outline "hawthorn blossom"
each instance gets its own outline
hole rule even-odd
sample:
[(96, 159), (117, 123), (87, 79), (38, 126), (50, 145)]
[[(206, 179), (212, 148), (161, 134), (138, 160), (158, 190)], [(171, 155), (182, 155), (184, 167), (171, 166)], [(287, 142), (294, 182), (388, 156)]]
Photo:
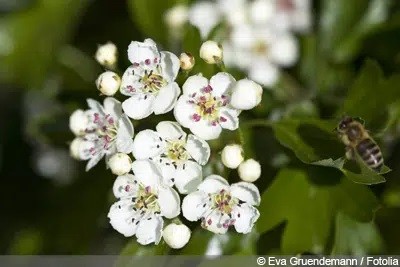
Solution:
[(195, 3), (190, 7), (189, 12), (189, 23), (196, 27), (199, 31), (202, 39), (206, 39), (209, 34), (216, 25), (220, 22), (221, 18), (221, 12), (216, 3), (207, 1), (200, 1)]
[(152, 243), (158, 244), (162, 236), (162, 231), (164, 222), (163, 217), (170, 219), (180, 215), (180, 199), (178, 193), (170, 187), (163, 184), (161, 173), (155, 164), (148, 160), (138, 160), (132, 163), (132, 168), (133, 174), (128, 174), (117, 177), (113, 187), (113, 192), (118, 201), (111, 206), (108, 215), (112, 227), (120, 233), (127, 237), (136, 235), (138, 243), (145, 245)]
[(175, 185), (180, 193), (185, 194), (195, 191), (202, 179), (202, 169), (201, 165), (205, 165), (208, 161), (210, 154), (210, 148), (207, 142), (196, 136), (191, 134), (187, 135), (177, 122), (163, 121), (156, 126), (156, 131), (150, 130), (144, 130), (138, 133), (135, 138), (133, 144), (133, 154), (136, 159), (151, 159), (160, 169), (165, 183), (171, 186)]
[(259, 217), (259, 211), (254, 206), (258, 206), (260, 202), (260, 195), (257, 187), (253, 184), (246, 182), (233, 183), (230, 187), (228, 183), (223, 177), (216, 175), (210, 175), (199, 185), (198, 190), (189, 194), (183, 199), (182, 208), (183, 216), (190, 221), (196, 221), (201, 220), (201, 226), (205, 229), (218, 234), (223, 234), (227, 232), (229, 227), (233, 225), (237, 232), (245, 234), (251, 232), (254, 224)]
[(157, 47), (152, 39), (147, 39), (143, 42), (132, 42), (128, 48), (128, 57), (132, 64), (125, 72), (122, 78), (122, 83), (120, 89), (121, 93), (130, 97), (122, 103), (122, 107), (125, 113), (130, 117), (134, 119), (141, 119), (145, 118), (154, 112), (156, 114), (163, 114), (173, 109), (181, 90), (175, 80), (179, 71), (180, 65), (179, 58), (173, 54), (165, 51), (159, 52)]
[(190, 129), (197, 136), (205, 140), (209, 140), (218, 138), (223, 128), (225, 129), (234, 130), (238, 128), (239, 124), (238, 116), (240, 111), (233, 108), (230, 104), (231, 85), (236, 81), (229, 73), (221, 72), (212, 77), (210, 80), (200, 75), (195, 75), (188, 78), (183, 86), (183, 95), (179, 98), (174, 111), (174, 115), (176, 119), (181, 125)]
[(72, 115), (75, 124), (77, 119), (77, 114), (82, 121), (79, 125), (81, 129), (84, 128), (83, 134), (81, 136), (77, 153), (81, 160), (89, 160), (86, 167), (86, 171), (87, 171), (97, 164), (104, 156), (108, 159), (109, 157), (118, 152), (127, 153), (131, 153), (133, 146), (133, 139), (134, 129), (132, 124), (128, 117), (122, 113), (121, 103), (115, 99), (110, 97), (105, 98), (103, 107), (99, 102), (92, 99), (87, 100), (89, 110), (81, 111)]

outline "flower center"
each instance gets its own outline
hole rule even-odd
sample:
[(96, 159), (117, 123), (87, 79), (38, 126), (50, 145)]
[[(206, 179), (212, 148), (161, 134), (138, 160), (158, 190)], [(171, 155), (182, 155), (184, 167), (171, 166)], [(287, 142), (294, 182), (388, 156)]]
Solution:
[(185, 148), (186, 144), (185, 140), (176, 140), (172, 141), (167, 141), (166, 155), (170, 160), (175, 162), (180, 161), (186, 161), (189, 157), (189, 156)]
[(146, 187), (140, 185), (138, 190), (136, 199), (134, 199), (134, 203), (133, 206), (134, 210), (141, 210), (141, 213), (152, 212), (160, 212), (160, 208), (158, 203), (158, 199), (157, 195), (153, 192), (151, 190), (150, 186)]
[(103, 116), (98, 113), (94, 113), (93, 123), (95, 124), (95, 129), (87, 129), (85, 133), (92, 133), (96, 135), (97, 139), (94, 147), (89, 148), (89, 154), (95, 155), (99, 153), (104, 150), (108, 150), (112, 144), (115, 140), (117, 135), (117, 126), (113, 118), (110, 114)]
[(149, 70), (151, 71), (145, 70), (143, 77), (141, 79), (141, 83), (144, 85), (143, 90), (144, 93), (149, 93), (154, 94), (158, 93), (161, 88), (167, 85), (167, 81), (159, 74), (159, 71)]
[(261, 55), (265, 55), (268, 51), (268, 44), (266, 42), (262, 41), (261, 42), (260, 40), (256, 42), (253, 47), (253, 51), (257, 54)]
[(212, 95), (213, 88), (209, 85), (201, 90), (201, 94), (197, 95), (197, 93), (192, 94), (190, 98), (189, 103), (196, 105), (196, 113), (192, 114), (192, 119), (197, 122), (201, 120), (201, 119), (209, 121), (214, 127), (217, 123), (226, 121), (226, 117), (220, 116), (220, 108), (226, 106), (228, 103), (228, 99), (224, 94), (220, 97), (216, 97)]
[(230, 214), (231, 213), (234, 206), (238, 204), (238, 200), (230, 195), (227, 191), (223, 190), (222, 190), (218, 193), (213, 195), (212, 198), (212, 202), (213, 204), (212, 208), (217, 209), (222, 213), (226, 214)]

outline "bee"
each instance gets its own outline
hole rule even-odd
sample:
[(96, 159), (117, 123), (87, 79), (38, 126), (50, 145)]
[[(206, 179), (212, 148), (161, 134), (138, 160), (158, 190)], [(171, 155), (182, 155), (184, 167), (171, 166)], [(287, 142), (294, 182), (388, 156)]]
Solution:
[(339, 123), (336, 129), (337, 133), (342, 142), (346, 145), (346, 158), (355, 160), (355, 154), (356, 152), (367, 166), (375, 171), (379, 172), (383, 165), (383, 159), (380, 147), (376, 143), (365, 128), (363, 123), (359, 119), (353, 118), (349, 116), (345, 116)]

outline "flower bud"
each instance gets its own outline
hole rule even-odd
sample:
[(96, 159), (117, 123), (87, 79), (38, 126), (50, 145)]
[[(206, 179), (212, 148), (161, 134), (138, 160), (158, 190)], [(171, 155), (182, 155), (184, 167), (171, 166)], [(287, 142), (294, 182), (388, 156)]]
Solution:
[(173, 7), (166, 11), (164, 19), (169, 28), (173, 30), (181, 30), (182, 28), (188, 20), (188, 9), (186, 5), (177, 5)]
[(80, 153), (80, 147), (83, 141), (83, 139), (78, 137), (73, 140), (70, 145), (70, 153), (71, 157), (77, 160), (81, 160)]
[(131, 158), (126, 154), (122, 153), (115, 153), (108, 161), (108, 165), (110, 168), (112, 173), (119, 176), (123, 175), (127, 173), (131, 170), (132, 164)]
[(223, 56), (223, 52), (222, 48), (217, 42), (209, 40), (203, 43), (200, 48), (200, 57), (204, 60), (209, 64), (216, 64), (222, 62)]
[(89, 119), (85, 111), (78, 109), (72, 113), (69, 119), (69, 127), (72, 132), (77, 136), (79, 136), (85, 134), (85, 131), (87, 126), (89, 122)]
[(180, 65), (181, 69), (187, 71), (191, 70), (194, 66), (195, 62), (195, 58), (189, 53), (182, 53), (180, 56)]
[(172, 223), (170, 224), (164, 228), (163, 233), (163, 237), (165, 241), (171, 248), (175, 249), (179, 249), (183, 247), (187, 244), (189, 240), (191, 235), (191, 231), (190, 230), (187, 226), (183, 224), (178, 224)]
[(110, 68), (114, 68), (117, 61), (117, 52), (118, 54), (117, 48), (113, 43), (109, 42), (107, 43), (99, 46), (96, 52), (95, 57), (96, 61), (103, 66)]
[(110, 96), (114, 95), (119, 89), (121, 84), (121, 78), (115, 73), (111, 71), (106, 71), (100, 75), (96, 81), (96, 85), (98, 89), (103, 95)]
[(248, 110), (253, 108), (261, 102), (263, 90), (261, 86), (253, 81), (248, 79), (243, 79), (238, 81), (233, 85), (231, 99), (231, 104), (234, 108), (242, 110)]
[(253, 182), (257, 180), (261, 175), (261, 166), (259, 162), (253, 159), (248, 159), (240, 164), (238, 170), (239, 177), (244, 181), (249, 182)]
[(243, 155), (243, 151), (241, 146), (237, 144), (231, 144), (233, 145), (228, 145), (223, 148), (221, 155), (221, 159), (223, 164), (227, 167), (231, 169), (236, 169), (243, 160), (244, 160)]

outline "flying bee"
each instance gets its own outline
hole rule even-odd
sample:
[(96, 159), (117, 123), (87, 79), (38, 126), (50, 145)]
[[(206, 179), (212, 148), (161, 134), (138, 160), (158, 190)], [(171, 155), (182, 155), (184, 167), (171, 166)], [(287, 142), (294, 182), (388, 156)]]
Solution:
[(363, 123), (358, 119), (347, 116), (345, 116), (339, 123), (336, 129), (337, 133), (342, 142), (346, 145), (346, 157), (349, 159), (355, 159), (355, 153), (357, 153), (366, 165), (370, 168), (378, 172), (380, 171), (383, 165), (383, 159), (381, 151), (379, 147), (364, 127)]

